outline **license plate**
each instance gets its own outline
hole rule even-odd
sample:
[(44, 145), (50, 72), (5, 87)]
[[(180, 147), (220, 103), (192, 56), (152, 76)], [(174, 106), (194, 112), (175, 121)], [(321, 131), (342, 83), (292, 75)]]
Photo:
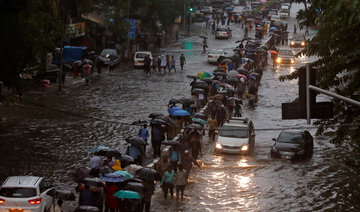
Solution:
[(24, 212), (24, 209), (9, 209), (9, 212)]

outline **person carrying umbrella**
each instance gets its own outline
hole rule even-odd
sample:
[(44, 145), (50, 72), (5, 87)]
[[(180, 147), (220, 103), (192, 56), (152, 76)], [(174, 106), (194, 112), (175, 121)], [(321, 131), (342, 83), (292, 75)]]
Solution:
[(188, 177), (191, 170), (193, 166), (193, 164), (194, 164), (199, 167), (200, 167), (200, 165), (192, 156), (189, 151), (190, 150), (185, 150), (184, 153), (184, 155), (181, 166), (182, 166), (183, 170), (184, 168), (186, 172), (186, 177)]
[(216, 120), (214, 113), (208, 121), (209, 136), (210, 140), (210, 141), (214, 141), (215, 139), (215, 131), (217, 127), (218, 123), (217, 122), (217, 118)]
[(170, 72), (173, 68), (176, 73), (176, 66), (175, 68), (176, 62), (174, 56), (171, 56), (170, 65), (169, 72), (170, 74)]
[[(147, 124), (144, 124), (142, 129), (139, 130), (138, 134), (140, 138), (142, 138), (147, 144), (148, 136), (149, 138), (149, 133), (147, 129), (145, 128), (147, 128)], [(144, 153), (146, 153), (146, 145), (144, 145)]]
[(113, 195), (119, 190), (119, 187), (115, 184), (117, 183), (107, 182), (106, 181), (105, 193), (106, 191), (105, 202), (105, 212), (115, 212), (117, 208), (119, 208), (118, 200), (116, 199), (118, 198)]
[(203, 39), (203, 52), (206, 52), (206, 48), (208, 47), (207, 44), (207, 40), (205, 36)]
[(127, 147), (125, 154), (130, 156), (130, 157), (134, 158), (134, 162), (139, 165), (142, 165), (142, 150), (137, 146), (133, 144), (131, 144), (131, 145)]
[(176, 146), (174, 145), (170, 147), (170, 161), (172, 165), (175, 172), (176, 173), (178, 165), (179, 164), (181, 164), (181, 154), (179, 148)]
[(198, 157), (199, 151), (202, 155), (201, 151), (200, 134), (195, 129), (190, 135), (189, 143), (192, 151), (192, 157), (196, 160)]
[(153, 157), (156, 158), (157, 154), (160, 158), (161, 156), (161, 149), (160, 149), (162, 142), (165, 138), (164, 134), (162, 130), (161, 125), (156, 125), (158, 126), (153, 126), (152, 130), (151, 131), (151, 135), (153, 150)]
[(181, 54), (180, 58), (180, 62), (181, 70), (183, 71), (184, 64), (186, 64), (186, 60), (183, 54)]

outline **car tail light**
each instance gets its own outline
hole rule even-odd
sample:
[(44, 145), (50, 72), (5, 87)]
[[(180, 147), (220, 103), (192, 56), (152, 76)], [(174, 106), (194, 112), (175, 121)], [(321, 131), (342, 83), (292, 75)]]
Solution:
[(35, 198), (37, 199), (28, 200), (28, 202), (32, 205), (36, 205), (41, 204), (41, 198)]
[(0, 205), (5, 203), (5, 200), (4, 199), (0, 199)]

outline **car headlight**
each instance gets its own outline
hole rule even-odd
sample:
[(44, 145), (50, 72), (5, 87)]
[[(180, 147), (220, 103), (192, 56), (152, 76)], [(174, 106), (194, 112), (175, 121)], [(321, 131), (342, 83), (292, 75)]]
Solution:
[(304, 46), (305, 46), (305, 42), (301, 42), (301, 45)]
[(222, 145), (220, 143), (216, 143), (215, 148), (218, 149), (222, 149)]
[(241, 151), (247, 151), (248, 150), (248, 146), (246, 145), (245, 145), (241, 147)]
[(279, 56), (276, 60), (277, 63), (281, 63), (282, 60)]
[(291, 43), (291, 45), (295, 45), (295, 42), (291, 41), (290, 45)]
[(291, 59), (290, 62), (293, 63), (296, 61), (293, 59)]

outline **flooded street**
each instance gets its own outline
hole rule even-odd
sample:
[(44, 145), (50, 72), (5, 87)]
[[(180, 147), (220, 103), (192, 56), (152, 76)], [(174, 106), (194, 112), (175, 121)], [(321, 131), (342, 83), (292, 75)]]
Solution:
[[(206, 62), (206, 54), (202, 52), (202, 40), (199, 35), (208, 36), (208, 49), (225, 49), (230, 56), (237, 40), (242, 39), (243, 33), (240, 25), (230, 25), (233, 31), (233, 37), (228, 40), (215, 40), (210, 29), (204, 29), (204, 23), (195, 23), (190, 35), (180, 34), (179, 40), (153, 53), (157, 56), (163, 54), (174, 55), (178, 63), (181, 52), (187, 60), (184, 70), (165, 74), (154, 73), (148, 78), (141, 69), (116, 70), (109, 74), (105, 71), (99, 77), (96, 73), (88, 87), (81, 83), (68, 86), (62, 93), (53, 93), (42, 95), (31, 93), (27, 96), (28, 100), (43, 106), (38, 106), (26, 103), (9, 111), (5, 115), (7, 121), (0, 131), (1, 146), (0, 151), (0, 182), (10, 175), (32, 175), (43, 176), (56, 186), (73, 190), (75, 186), (71, 176), (77, 168), (89, 164), (89, 149), (100, 144), (123, 151), (127, 145), (124, 139), (129, 136), (137, 134), (139, 127), (130, 124), (140, 119), (148, 119), (148, 115), (153, 112), (160, 112), (166, 114), (169, 98), (190, 97), (190, 80), (185, 75), (193, 75), (202, 71), (212, 71), (216, 67)], [(176, 200), (164, 200), (160, 189), (156, 190), (152, 202), (152, 211), (360, 211), (360, 195), (355, 188), (360, 184), (358, 175), (342, 164), (340, 160), (345, 151), (330, 144), (327, 137), (315, 137), (315, 129), (309, 129), (315, 140), (313, 157), (305, 161), (294, 162), (270, 158), (270, 150), (273, 143), (272, 138), (276, 138), (282, 128), (306, 126), (306, 120), (281, 120), (281, 103), (293, 101), (298, 95), (297, 80), (280, 82), (277, 77), (295, 71), (294, 67), (281, 66), (274, 72), (270, 67), (264, 73), (259, 90), (259, 100), (254, 109), (245, 104), (243, 111), (244, 116), (252, 120), (256, 129), (255, 152), (252, 156), (213, 155), (213, 143), (209, 143), (207, 139), (203, 139), (203, 167), (193, 169), (190, 177), (190, 181), (185, 190), (185, 200), (177, 203)], [(295, 67), (301, 67), (309, 58), (301, 58), (296, 61)], [(290, 32), (295, 20), (288, 20)], [(294, 11), (301, 5), (294, 5)]]

